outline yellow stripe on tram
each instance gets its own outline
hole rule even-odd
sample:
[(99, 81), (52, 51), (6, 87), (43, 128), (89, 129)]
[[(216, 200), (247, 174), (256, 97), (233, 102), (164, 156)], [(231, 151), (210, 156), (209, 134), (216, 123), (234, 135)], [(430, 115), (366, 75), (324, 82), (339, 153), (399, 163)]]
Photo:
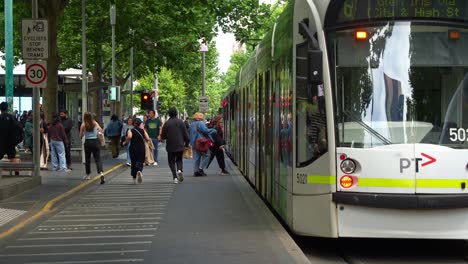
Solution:
[(462, 183), (465, 183), (465, 185), (468, 185), (468, 180), (464, 179), (417, 179), (416, 181), (418, 189), (419, 188), (460, 188)]
[(375, 187), (406, 188), (414, 188), (415, 184), (414, 179), (405, 179), (385, 178), (358, 178), (358, 182), (357, 186), (360, 187)]
[[(358, 177), (358, 182), (357, 187), (376, 187), (399, 188), (460, 188), (461, 184), (464, 183), (468, 186), (468, 179), (416, 179), (412, 179), (390, 178), (362, 178)], [(315, 184), (332, 185), (336, 184), (336, 176), (326, 175), (308, 175), (307, 180), (307, 184)]]
[(336, 176), (324, 175), (308, 175), (307, 179), (307, 183), (310, 184), (327, 184), (332, 185), (336, 184)]

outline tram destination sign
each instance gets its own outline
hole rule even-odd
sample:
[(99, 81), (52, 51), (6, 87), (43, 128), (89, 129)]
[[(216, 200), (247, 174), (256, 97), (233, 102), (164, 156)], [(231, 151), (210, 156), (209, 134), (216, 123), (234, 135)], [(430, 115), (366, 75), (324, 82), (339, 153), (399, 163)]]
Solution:
[(375, 0), (371, 1), (367, 0), (345, 0), (338, 17), (338, 22), (345, 22), (363, 20), (369, 20), (389, 18), (402, 19), (412, 18), (427, 19), (468, 20), (468, 0)]
[(43, 19), (22, 19), (22, 59), (47, 59), (49, 54), (48, 43), (48, 21)]

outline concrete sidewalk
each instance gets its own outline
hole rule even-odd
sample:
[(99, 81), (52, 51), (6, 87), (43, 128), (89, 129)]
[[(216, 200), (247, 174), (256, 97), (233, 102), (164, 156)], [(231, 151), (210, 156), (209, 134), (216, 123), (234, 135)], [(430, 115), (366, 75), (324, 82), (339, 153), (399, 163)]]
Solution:
[[(98, 176), (86, 191), (76, 192), (70, 202), (57, 201), (61, 206), (59, 211), (52, 211), (45, 213), (47, 217), (38, 218), (35, 223), (2, 240), (0, 235), (0, 248), (4, 243), (22, 245), (27, 242), (15, 239), (40, 232), (36, 224), (51, 225), (46, 223), (51, 216), (64, 211), (84, 208), (79, 212), (84, 215), (96, 205), (101, 208), (99, 212), (119, 215), (120, 210), (130, 210), (127, 206), (143, 206), (147, 208), (150, 190), (156, 191), (156, 196), (160, 189), (167, 195), (167, 206), (156, 206), (161, 218), (152, 232), (146, 234), (153, 238), (146, 242), (148, 246), (134, 252), (135, 258), (144, 263), (301, 263), (310, 263), (297, 245), (232, 163), (226, 158), (227, 168), (231, 175), (221, 175), (215, 160), (206, 171), (207, 177), (193, 177), (193, 160), (184, 159), (184, 182), (177, 184), (173, 183), (171, 173), (167, 163), (167, 153), (163, 144), (159, 147), (159, 166), (145, 166), (143, 171), (144, 177), (142, 184), (133, 185), (130, 174), (130, 168), (125, 165), (125, 153), (117, 159), (107, 159), (104, 163), (107, 184), (99, 185)], [(83, 166), (79, 162), (73, 164), (73, 172), (56, 172), (44, 171), (43, 184), (37, 188), (1, 202), (0, 207), (12, 210), (9, 214), (14, 215), (12, 220), (0, 226), (0, 234), (19, 226), (20, 221), (31, 218), (32, 214), (41, 210), (48, 201), (82, 184)], [(99, 247), (86, 247), (93, 239), (83, 241), (83, 251), (89, 252), (89, 260), (97, 260), (101, 257), (109, 258), (122, 257), (113, 253), (126, 249), (121, 246), (113, 247), (111, 242), (107, 251), (101, 252)], [(56, 259), (73, 260), (67, 252), (52, 247), (40, 252), (41, 256), (40, 261)], [(123, 232), (118, 225), (113, 224), (106, 228), (116, 234)], [(128, 200), (128, 195), (133, 195), (136, 199)], [(119, 198), (120, 193), (126, 193), (125, 197)], [(66, 241), (51, 241), (58, 244)]]

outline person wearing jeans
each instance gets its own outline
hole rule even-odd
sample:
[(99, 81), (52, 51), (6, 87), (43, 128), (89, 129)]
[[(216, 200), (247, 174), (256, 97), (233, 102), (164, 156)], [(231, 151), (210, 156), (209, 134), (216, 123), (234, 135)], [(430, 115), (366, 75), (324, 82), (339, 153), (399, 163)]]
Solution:
[(190, 143), (192, 147), (194, 163), (194, 176), (207, 176), (203, 170), (207, 166), (209, 159), (209, 151), (203, 152), (196, 150), (196, 142), (198, 138), (208, 137), (211, 139), (210, 134), (217, 132), (213, 129), (208, 129), (204, 121), (204, 117), (203, 113), (198, 112), (193, 115), (193, 121), (190, 126)]
[(50, 139), (51, 158), (52, 170), (70, 171), (69, 170), (66, 165), (65, 146), (68, 142), (67, 136), (64, 128), (59, 119), (59, 115), (55, 113), (53, 115), (53, 121), (48, 128), (48, 135)]
[(154, 146), (153, 152), (154, 154), (154, 163), (153, 165), (157, 166), (158, 164), (158, 145), (160, 138), (162, 123), (159, 119), (155, 117), (155, 111), (152, 109), (148, 111), (149, 117), (144, 126), (146, 131), (151, 139)]

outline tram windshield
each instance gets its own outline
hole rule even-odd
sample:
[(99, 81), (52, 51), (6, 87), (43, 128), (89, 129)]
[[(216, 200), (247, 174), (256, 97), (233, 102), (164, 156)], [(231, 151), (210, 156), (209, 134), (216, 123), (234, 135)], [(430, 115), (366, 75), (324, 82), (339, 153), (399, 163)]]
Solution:
[(346, 147), (365, 148), (391, 144), (405, 144), (418, 143), (435, 144), (455, 148), (468, 149), (468, 48), (468, 29), (446, 26), (425, 25), (406, 22), (389, 22), (375, 27), (359, 28), (361, 32), (367, 33), (362, 41), (356, 37), (357, 29), (338, 31), (330, 35), (333, 47), (331, 57), (335, 68), (334, 81), (334, 94), (336, 102), (338, 137), (338, 145)]

